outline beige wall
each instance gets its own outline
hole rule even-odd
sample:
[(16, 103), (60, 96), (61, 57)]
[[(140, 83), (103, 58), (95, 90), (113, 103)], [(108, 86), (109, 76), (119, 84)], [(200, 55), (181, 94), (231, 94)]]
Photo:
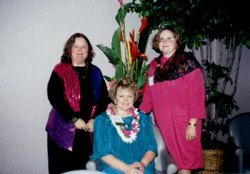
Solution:
[(113, 32), (117, 27), (115, 17), (119, 4), (117, 0), (62, 0), (58, 1), (44, 0), (1, 0), (0, 3), (0, 64), (0, 115), (1, 119), (0, 124), (0, 173), (9, 174), (19, 173), (22, 174), (47, 174), (47, 154), (46, 133), (44, 129), (48, 116), (49, 111), (51, 107), (48, 101), (46, 91), (48, 79), (55, 64), (59, 62), (63, 47), (66, 40), (71, 35), (76, 32), (81, 32), (87, 35), (93, 45), (96, 52), (94, 63), (100, 67), (106, 75), (112, 75), (112, 69), (106, 58), (98, 49), (95, 45), (101, 43), (110, 46)]
[[(46, 91), (47, 83), (53, 67), (59, 61), (64, 43), (69, 36), (76, 32), (82, 32), (88, 36), (93, 45), (96, 52), (96, 57), (93, 63), (99, 66), (105, 75), (111, 75), (114, 71), (104, 55), (98, 49), (95, 45), (100, 43), (110, 47), (112, 35), (117, 26), (115, 17), (119, 4), (116, 0), (62, 0), (58, 1), (42, 0), (0, 0), (0, 7), (0, 95), (0, 173), (9, 174), (19, 173), (22, 174), (47, 174), (47, 154), (46, 133), (44, 129), (48, 117), (48, 113), (51, 107), (48, 101)], [(250, 106), (249, 102), (250, 88), (249, 69), (250, 61), (249, 57), (250, 53), (248, 49), (244, 49), (242, 60), (239, 83), (239, 88), (242, 90), (236, 94), (237, 100), (243, 111), (249, 111)], [(139, 25), (137, 17), (132, 15), (127, 25), (135, 28)], [(155, 55), (151, 50), (149, 45), (147, 52), (151, 58)]]

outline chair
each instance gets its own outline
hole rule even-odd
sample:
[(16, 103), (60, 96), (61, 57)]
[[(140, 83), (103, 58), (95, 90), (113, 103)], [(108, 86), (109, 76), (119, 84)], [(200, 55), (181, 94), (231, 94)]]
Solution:
[(97, 171), (95, 171), (91, 170), (93, 171), (87, 170), (72, 170), (74, 171), (70, 171), (62, 173), (63, 174), (104, 174), (104, 173)]
[(236, 147), (235, 153), (238, 158), (238, 167), (239, 173), (250, 173), (250, 161), (248, 160), (244, 160), (244, 159), (248, 154), (248, 158), (250, 154), (250, 112), (245, 112), (247, 113), (242, 113), (237, 115), (230, 120), (229, 129), (229, 133), (230, 135), (233, 139), (233, 141)]
[[(177, 168), (167, 150), (166, 150), (164, 141), (157, 127), (153, 124), (153, 129), (157, 143), (158, 155), (155, 159), (156, 173), (159, 174), (173, 174), (177, 172)], [(98, 170), (98, 165), (95, 160), (91, 160), (86, 164), (86, 168), (89, 170)]]

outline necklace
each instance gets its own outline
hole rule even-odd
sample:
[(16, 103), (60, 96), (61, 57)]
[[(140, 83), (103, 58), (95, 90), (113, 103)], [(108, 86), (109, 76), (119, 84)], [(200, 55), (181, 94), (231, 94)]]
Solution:
[(124, 142), (129, 143), (131, 143), (136, 140), (138, 132), (139, 132), (140, 128), (139, 121), (140, 117), (138, 113), (138, 109), (137, 109), (133, 107), (130, 110), (130, 114), (132, 115), (133, 119), (131, 123), (132, 130), (131, 128), (130, 131), (122, 120), (121, 116), (120, 119), (117, 117), (115, 109), (114, 110), (115, 106), (113, 104), (109, 104), (108, 106), (107, 113), (110, 117), (111, 121), (113, 125), (116, 129), (118, 134)]

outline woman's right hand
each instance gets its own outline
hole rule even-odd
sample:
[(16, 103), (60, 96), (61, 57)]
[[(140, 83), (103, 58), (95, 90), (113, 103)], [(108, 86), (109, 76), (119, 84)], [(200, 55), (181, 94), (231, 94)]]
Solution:
[(87, 128), (87, 126), (84, 120), (80, 118), (75, 122), (75, 127), (78, 129), (83, 129), (85, 132)]

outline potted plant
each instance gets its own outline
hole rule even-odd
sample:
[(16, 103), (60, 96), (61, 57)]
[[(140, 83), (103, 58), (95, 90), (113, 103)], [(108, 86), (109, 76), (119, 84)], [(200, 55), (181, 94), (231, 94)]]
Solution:
[(115, 75), (112, 77), (104, 76), (107, 81), (109, 82), (108, 87), (113, 84), (114, 81), (122, 77), (126, 77), (130, 79), (137, 84), (141, 90), (145, 84), (147, 79), (146, 73), (148, 66), (147, 64), (146, 66), (147, 56), (139, 50), (138, 46), (138, 42), (140, 38), (141, 34), (147, 27), (147, 18), (141, 18), (141, 26), (137, 31), (133, 30), (129, 32), (129, 36), (126, 35), (126, 31), (125, 18), (128, 11), (124, 4), (122, 0), (120, 0), (120, 7), (115, 18), (118, 24), (118, 28), (114, 33), (112, 39), (111, 48), (100, 44), (96, 46), (105, 54), (109, 61), (115, 69)]
[(232, 80), (228, 75), (228, 68), (217, 65), (213, 63), (206, 62), (205, 66), (207, 74), (211, 84), (210, 88), (207, 88), (207, 92), (208, 96), (206, 103), (207, 107), (207, 119), (204, 120), (203, 125), (203, 134), (202, 138), (203, 152), (205, 167), (204, 171), (215, 172), (220, 172), (223, 167), (224, 148), (226, 144), (224, 142), (220, 141), (218, 135), (222, 136), (228, 133), (229, 122), (230, 118), (229, 117), (233, 111), (239, 109), (233, 96), (223, 93), (219, 91), (219, 82), (223, 80), (232, 81)]
[[(205, 66), (208, 77), (210, 81), (211, 85), (209, 89), (207, 87), (207, 91), (208, 97), (206, 103), (208, 110), (207, 108), (207, 113), (208, 117), (205, 121), (203, 125), (203, 147), (206, 148), (214, 148), (212, 149), (220, 148), (222, 144), (218, 141), (218, 133), (221, 133), (221, 135), (228, 133), (228, 129), (229, 123), (230, 118), (229, 117), (234, 110), (238, 111), (239, 107), (238, 108), (237, 104), (232, 95), (229, 95), (225, 93), (220, 92), (219, 89), (219, 83), (221, 80), (232, 81), (232, 80), (228, 75), (228, 68), (212, 63), (206, 62)], [(214, 105), (214, 108), (210, 108), (213, 107)]]
[[(222, 149), (224, 145), (217, 136), (228, 132), (228, 121), (233, 111), (238, 109), (237, 102), (233, 99), (237, 88), (238, 73), (240, 64), (242, 47), (245, 46), (250, 47), (249, 26), (243, 21), (236, 20), (243, 16), (245, 4), (244, 2), (232, 3), (224, 0), (210, 1), (204, 0), (186, 1), (170, 0), (166, 1), (162, 0), (131, 0), (133, 1), (125, 5), (133, 12), (139, 13), (142, 16), (147, 16), (149, 25), (147, 36), (143, 36), (145, 41), (149, 36), (152, 31), (161, 27), (169, 26), (176, 29), (182, 37), (182, 41), (185, 47), (191, 50), (196, 58), (200, 57), (200, 61), (203, 68), (205, 83), (207, 98), (206, 102), (207, 110), (207, 116), (203, 126), (203, 146), (207, 149)], [(213, 54), (213, 48), (220, 52), (215, 57)], [(146, 44), (142, 45), (142, 51), (145, 45)], [(234, 76), (232, 75), (232, 71), (234, 71)]]

